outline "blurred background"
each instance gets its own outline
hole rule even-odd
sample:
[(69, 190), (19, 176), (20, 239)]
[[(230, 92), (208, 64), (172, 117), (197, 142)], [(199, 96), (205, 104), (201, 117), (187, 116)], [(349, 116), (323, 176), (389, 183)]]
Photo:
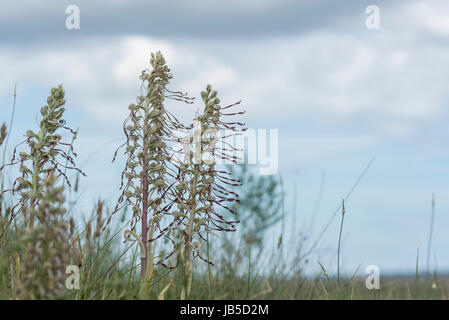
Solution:
[[(314, 274), (320, 271), (317, 259), (330, 270), (335, 270), (340, 217), (334, 215), (344, 197), (357, 185), (346, 201), (345, 227), (342, 239), (342, 271), (351, 275), (360, 264), (362, 273), (367, 265), (379, 265), (381, 274), (414, 273), (418, 247), (420, 252), (420, 264), (425, 265), (430, 224), (432, 193), (436, 196), (434, 237), (430, 257), (430, 267), (441, 272), (449, 270), (449, 244), (446, 231), (449, 221), (449, 173), (447, 140), (449, 136), (449, 2), (442, 0), (425, 1), (409, 0), (384, 1), (372, 0), (322, 1), (318, 0), (138, 1), (30, 1), (2, 3), (0, 15), (0, 122), (8, 122), (11, 115), (14, 87), (17, 82), (17, 104), (8, 155), (27, 129), (36, 125), (36, 117), (51, 87), (63, 83), (67, 96), (67, 122), (80, 131), (75, 146), (78, 152), (78, 163), (89, 177), (80, 181), (81, 197), (77, 207), (79, 214), (90, 213), (99, 197), (112, 206), (117, 197), (122, 163), (111, 163), (114, 150), (123, 142), (122, 123), (127, 114), (127, 107), (139, 93), (139, 72), (149, 66), (149, 53), (158, 50), (163, 52), (174, 76), (171, 87), (198, 97), (201, 90), (209, 83), (216, 87), (225, 105), (241, 99), (247, 112), (243, 121), (252, 129), (279, 129), (279, 169), (276, 178), (281, 181), (286, 195), (284, 201), (285, 222), (270, 230), (265, 246), (275, 246), (282, 231), (285, 240), (303, 241), (306, 250), (319, 240), (305, 267), (305, 273)], [(65, 26), (67, 5), (77, 5), (80, 10), (80, 30), (68, 30)], [(379, 6), (380, 28), (371, 30), (365, 26), (368, 5)], [(177, 114), (189, 120), (198, 106), (178, 105)], [(286, 243), (296, 251), (297, 243)]]

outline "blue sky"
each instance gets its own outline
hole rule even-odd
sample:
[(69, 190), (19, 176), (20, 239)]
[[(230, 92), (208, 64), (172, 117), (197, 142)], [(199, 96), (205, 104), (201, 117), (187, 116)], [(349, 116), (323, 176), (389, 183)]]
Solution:
[[(138, 91), (140, 71), (148, 66), (148, 52), (162, 50), (175, 77), (170, 87), (197, 95), (209, 82), (218, 89), (222, 101), (231, 102), (242, 99), (247, 113), (244, 119), (250, 128), (279, 129), (279, 168), (288, 192), (286, 208), (290, 211), (295, 180), (297, 187), (297, 230), (313, 236), (322, 228), (373, 156), (375, 161), (347, 203), (343, 249), (344, 270), (351, 272), (359, 265), (377, 264), (382, 272), (413, 272), (415, 265), (416, 250), (420, 247), (422, 266), (425, 261), (432, 192), (436, 194), (436, 223), (432, 254), (440, 271), (449, 269), (449, 244), (445, 231), (449, 222), (448, 181), (449, 59), (449, 3), (443, 0), (425, 1), (311, 1), (238, 0), (222, 1), (175, 1), (168, 5), (161, 1), (114, 1), (19, 1), (3, 4), (0, 14), (0, 120), (7, 120), (10, 114), (14, 82), (18, 83), (17, 115), (13, 130), (16, 142), (23, 131), (33, 125), (40, 106), (44, 104), (50, 88), (60, 83), (65, 86), (67, 95), (67, 121), (80, 130), (76, 146), (81, 164), (89, 177), (81, 184), (85, 194), (79, 212), (88, 211), (98, 197), (113, 201), (119, 184), (120, 163), (110, 164), (114, 150), (122, 141), (121, 124)], [(320, 243), (321, 250), (311, 257), (310, 272), (318, 271), (315, 260), (319, 259), (332, 270), (335, 266), (338, 218), (333, 221)], [(78, 4), (81, 14), (81, 29), (68, 31), (65, 27), (65, 7), (70, 4)], [(365, 7), (373, 4), (380, 7), (380, 30), (367, 30)], [(326, 174), (323, 195), (312, 231), (310, 227), (311, 215), (319, 191), (323, 170)], [(190, 119), (196, 107), (178, 106), (175, 111), (184, 119)]]

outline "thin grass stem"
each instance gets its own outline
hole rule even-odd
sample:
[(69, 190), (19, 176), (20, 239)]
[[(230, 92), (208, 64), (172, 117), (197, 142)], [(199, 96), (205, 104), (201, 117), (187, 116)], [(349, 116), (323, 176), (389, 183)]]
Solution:
[(337, 281), (339, 287), (340, 285), (340, 259), (341, 243), (341, 239), (344, 221), (345, 211), (344, 201), (343, 199), (342, 206), (342, 216), (341, 220), (339, 236), (338, 243), (338, 248), (337, 267)]

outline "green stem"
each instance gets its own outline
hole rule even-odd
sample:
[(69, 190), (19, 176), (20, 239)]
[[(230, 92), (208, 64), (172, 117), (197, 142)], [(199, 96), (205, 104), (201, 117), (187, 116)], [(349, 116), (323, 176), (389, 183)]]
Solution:
[(433, 233), (434, 224), (435, 208), (435, 196), (433, 193), (432, 198), (432, 202), (431, 219), (429, 237), (428, 241), (427, 256), (427, 276), (431, 275), (430, 274), (430, 261), (431, 245)]
[(338, 248), (337, 267), (337, 282), (340, 287), (340, 257), (341, 243), (341, 239), (343, 227), (344, 221), (345, 211), (344, 206), (344, 202), (343, 200), (342, 212), (342, 216), (340, 228), (338, 244)]
[(414, 291), (415, 298), (415, 300), (417, 296), (418, 284), (418, 278), (419, 262), (419, 247), (418, 247), (416, 259), (415, 276), (415, 293)]
[[(213, 289), (213, 285), (212, 276), (211, 267), (210, 263), (208, 263), (208, 267), (209, 283), (209, 293), (213, 300), (215, 297)], [(209, 237), (209, 233), (208, 231), (206, 237), (207, 243), (207, 260), (210, 261), (210, 248)]]
[[(4, 165), (6, 157), (6, 155), (7, 147), (10, 135), (11, 135), (13, 122), (15, 113), (16, 103), (16, 91), (17, 85), (16, 83), (14, 90), (14, 95), (12, 112), (10, 120), (9, 131), (9, 132), (6, 138), (3, 154), (2, 161), (2, 165)], [(3, 189), (3, 177), (2, 179), (2, 191)]]
[(199, 168), (200, 164), (194, 164), (194, 173), (192, 185), (192, 189), (191, 194), (192, 194), (191, 201), (191, 205), (189, 221), (188, 228), (187, 227), (184, 255), (184, 286), (183, 295), (182, 299), (188, 299), (190, 292), (192, 281), (193, 272), (192, 269), (191, 257), (193, 235), (194, 221), (196, 209), (196, 187), (198, 182), (199, 172)]
[(251, 281), (251, 245), (249, 245), (248, 250), (248, 274), (247, 283), (248, 281), (247, 294), (246, 299), (250, 299)]
[(141, 280), (144, 280), (144, 278), (146, 271), (148, 255), (147, 249), (148, 247), (148, 194), (149, 187), (148, 178), (148, 167), (147, 148), (148, 150), (146, 134), (147, 128), (146, 123), (143, 130), (144, 132), (143, 146), (142, 161), (142, 177), (141, 181), (142, 195), (142, 203), (141, 226), (141, 238), (144, 248), (144, 252), (141, 258)]
[[(5, 163), (7, 148), (10, 136), (11, 136), (12, 129), (15, 112), (16, 106), (16, 95), (17, 83), (16, 83), (14, 88), (13, 103), (12, 111), (10, 120), (9, 131), (7, 134), (4, 147), (1, 166), (2, 164), (2, 167)], [(4, 189), (4, 176), (2, 172), (0, 172), (1, 176), (1, 186), (0, 191), (1, 193)], [(4, 203), (0, 203), (0, 210), (2, 206), (3, 205), (7, 205)], [(1, 196), (0, 201), (4, 201), (3, 196), (2, 198)], [(1, 214), (1, 209), (0, 212)]]

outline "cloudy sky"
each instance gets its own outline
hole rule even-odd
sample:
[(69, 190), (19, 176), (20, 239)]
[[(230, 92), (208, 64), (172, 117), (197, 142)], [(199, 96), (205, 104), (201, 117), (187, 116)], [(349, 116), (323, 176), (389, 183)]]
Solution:
[[(241, 99), (246, 110), (245, 121), (250, 128), (279, 129), (279, 168), (288, 192), (286, 207), (289, 213), (296, 197), (296, 229), (315, 238), (374, 156), (374, 162), (348, 200), (343, 241), (343, 265), (347, 272), (354, 271), (358, 265), (379, 265), (381, 272), (408, 272), (413, 270), (418, 247), (424, 267), (426, 251), (432, 193), (436, 194), (436, 223), (431, 264), (441, 270), (449, 270), (449, 244), (445, 231), (449, 223), (449, 151), (447, 147), (449, 131), (449, 3), (445, 1), (317, 0), (140, 1), (136, 0), (92, 1), (21, 1), (3, 3), (0, 12), (0, 122), (9, 120), (14, 84), (18, 85), (17, 111), (13, 131), (16, 142), (25, 129), (36, 124), (36, 116), (51, 87), (63, 83), (67, 94), (67, 120), (80, 131), (76, 145), (80, 163), (89, 176), (82, 184), (84, 192), (82, 210), (88, 211), (98, 197), (113, 201), (115, 197), (114, 188), (119, 186), (120, 163), (110, 164), (114, 150), (122, 141), (121, 124), (139, 89), (139, 72), (148, 66), (150, 51), (162, 50), (175, 77), (170, 87), (197, 95), (209, 82), (218, 89), (222, 101), (230, 103)], [(332, 269), (335, 265), (335, 246), (338, 235), (338, 219), (334, 219), (320, 243), (320, 250), (313, 259), (320, 259)], [(66, 6), (76, 4), (80, 10), (80, 30), (66, 30)], [(365, 25), (368, 5), (377, 5), (380, 10), (380, 30), (368, 30)], [(177, 112), (188, 120), (196, 106), (178, 106)], [(316, 217), (311, 218), (321, 187), (323, 191)], [(309, 270), (319, 271), (313, 261)]]

